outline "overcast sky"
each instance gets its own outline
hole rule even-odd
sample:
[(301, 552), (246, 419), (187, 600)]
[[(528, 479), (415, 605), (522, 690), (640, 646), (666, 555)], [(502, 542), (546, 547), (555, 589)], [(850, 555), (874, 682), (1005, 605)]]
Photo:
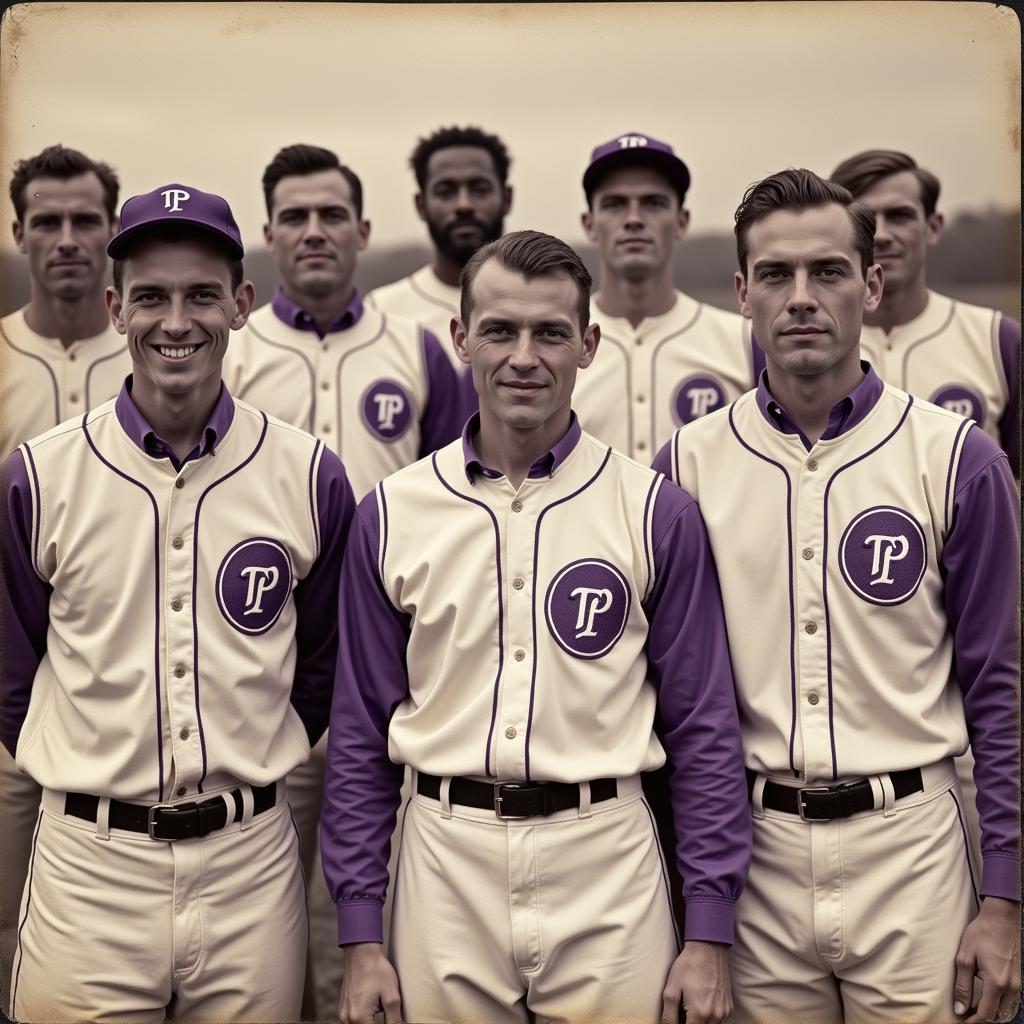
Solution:
[[(1020, 27), (1010, 10), (973, 2), (754, 3), (457, 5), (224, 3), (24, 4), (8, 10), (2, 32), (0, 159), (6, 183), (13, 161), (58, 140), (114, 164), (122, 179), (123, 197), (177, 180), (227, 196), (249, 245), (259, 244), (263, 212), (259, 181), (265, 165), (281, 145), (305, 141), (334, 149), (362, 176), (374, 241), (388, 243), (425, 238), (412, 206), (414, 182), (406, 160), (417, 138), (443, 124), (477, 123), (503, 136), (513, 156), (514, 207), (507, 228), (540, 228), (573, 240), (580, 238), (581, 175), (593, 145), (632, 130), (669, 140), (692, 168), (691, 231), (731, 229), (732, 212), (748, 183), (783, 166), (808, 166), (824, 174), (853, 151), (876, 146), (906, 149), (941, 177), (945, 211), (1019, 203)], [(3, 217), (13, 218), (4, 187)]]

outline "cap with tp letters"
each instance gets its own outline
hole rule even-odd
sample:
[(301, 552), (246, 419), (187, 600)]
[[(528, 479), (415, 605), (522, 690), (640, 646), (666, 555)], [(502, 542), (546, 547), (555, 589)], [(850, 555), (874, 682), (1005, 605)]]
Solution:
[(589, 203), (601, 179), (611, 171), (622, 166), (641, 165), (654, 167), (666, 176), (677, 192), (682, 202), (690, 185), (690, 173), (685, 163), (676, 155), (669, 144), (644, 134), (632, 132), (621, 135), (594, 148), (583, 176), (583, 187)]

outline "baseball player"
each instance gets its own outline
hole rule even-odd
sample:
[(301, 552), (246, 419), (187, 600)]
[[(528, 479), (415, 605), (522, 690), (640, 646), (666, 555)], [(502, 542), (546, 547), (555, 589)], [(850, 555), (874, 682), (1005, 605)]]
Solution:
[(251, 282), (243, 281), (240, 235), (228, 204), (219, 197), (176, 182), (127, 201), (108, 252), (114, 259), (114, 287), (106, 294), (112, 322), (127, 340), (133, 371), (116, 398), (21, 445), (3, 464), (0, 611), (6, 665), (0, 704), (3, 743), (44, 790), (19, 918), (11, 1010), (18, 1020), (292, 1020), (298, 1017), (308, 924), (295, 833), (284, 798), (284, 776), (304, 760), (327, 724), (337, 641), (334, 619), (341, 553), (355, 501), (339, 460), (322, 442), (233, 398), (220, 377), (229, 331), (243, 326), (255, 296)]
[[(880, 307), (884, 270), (873, 258), (875, 216), (844, 189), (805, 170), (787, 170), (751, 186), (735, 215), (739, 262), (736, 287), (743, 315), (750, 318), (768, 361), (757, 387), (727, 408), (678, 431), (654, 461), (700, 501), (720, 576), (740, 707), (754, 831), (751, 875), (739, 905), (732, 971), (737, 1023), (989, 1021), (1016, 996), (1020, 969), (1016, 654), (1017, 496), (1004, 452), (971, 421), (886, 384), (859, 354), (860, 319)], [(974, 748), (984, 851), (979, 884), (975, 879), (953, 758), (965, 750), (969, 737)], [(977, 1004), (971, 995), (974, 976), (981, 980)]]
[[(104, 298), (107, 259), (105, 249), (114, 231), (119, 179), (109, 166), (58, 144), (17, 163), (9, 187), (16, 218), (12, 226), (16, 246), (28, 259), (30, 298), (25, 306), (0, 320), (0, 457), (5, 457), (20, 443), (115, 395), (131, 365), (123, 338), (111, 325)], [(0, 748), (0, 862), (3, 866), (0, 899), (0, 1006), (8, 1007), (10, 972), (15, 949), (17, 914), (26, 875), (32, 832), (39, 806), (40, 790), (33, 780), (18, 770), (5, 749)]]
[(582, 377), (573, 401), (585, 430), (645, 463), (676, 428), (718, 408), (750, 389), (763, 362), (748, 325), (740, 316), (700, 303), (673, 287), (673, 257), (676, 244), (685, 237), (690, 215), (684, 204), (690, 184), (689, 169), (668, 144), (645, 134), (627, 133), (595, 147), (582, 180), (588, 206), (581, 219), (588, 238), (598, 247), (599, 281), (594, 303), (604, 342), (593, 369)]
[[(387, 1021), (513, 1022), (527, 1020), (677, 1022), (681, 997), (690, 1024), (723, 1020), (729, 1011), (727, 954), (734, 901), (742, 888), (749, 835), (732, 685), (716, 579), (697, 505), (677, 487), (583, 432), (569, 406), (576, 372), (591, 365), (601, 332), (589, 320), (590, 276), (576, 254), (556, 238), (532, 231), (511, 233), (481, 248), (467, 263), (454, 342), (480, 396), (479, 409), (459, 440), (380, 483), (360, 504), (342, 576), (340, 658), (332, 713), (321, 837), (323, 862), (347, 959), (340, 1013), (344, 1022), (366, 1021), (381, 1004)], [(659, 843), (638, 776), (666, 762), (684, 842), (677, 850), (687, 897), (686, 945), (678, 952)], [(404, 764), (415, 769), (414, 795), (405, 812), (388, 961), (381, 947), (388, 850)]]

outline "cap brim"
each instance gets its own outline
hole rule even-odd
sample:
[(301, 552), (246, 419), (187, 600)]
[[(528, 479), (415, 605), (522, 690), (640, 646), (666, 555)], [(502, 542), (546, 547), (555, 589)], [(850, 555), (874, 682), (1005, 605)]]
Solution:
[(622, 166), (649, 166), (663, 173), (680, 195), (685, 197), (690, 185), (690, 173), (684, 162), (674, 155), (655, 149), (646, 149), (637, 147), (610, 153), (590, 165), (586, 170), (583, 177), (583, 186), (585, 194), (589, 196), (595, 191), (601, 180), (610, 172)]
[(175, 216), (147, 221), (133, 226), (119, 233), (108, 243), (107, 254), (110, 258), (117, 259), (123, 258), (137, 239), (148, 231), (169, 224), (188, 224), (196, 228), (198, 233), (203, 233), (222, 243), (234, 258), (240, 259), (244, 258), (244, 249), (237, 240), (227, 233), (203, 221), (183, 216)]

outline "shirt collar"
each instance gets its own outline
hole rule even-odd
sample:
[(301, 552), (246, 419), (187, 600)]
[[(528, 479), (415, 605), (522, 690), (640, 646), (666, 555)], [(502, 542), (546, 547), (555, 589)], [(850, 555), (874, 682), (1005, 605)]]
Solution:
[(226, 434), (233, 420), (235, 406), (229, 391), (222, 382), (218, 397), (200, 442), (187, 457), (179, 462), (169, 445), (160, 438), (150, 426), (130, 395), (134, 376), (128, 375), (115, 402), (115, 413), (121, 426), (132, 441), (147, 454), (155, 458), (168, 458), (177, 471), (186, 462), (209, 455), (215, 455), (216, 447)]
[(287, 295), (282, 286), (277, 285), (271, 304), (273, 312), (282, 322), (296, 329), (316, 333), (322, 340), (326, 334), (351, 329), (361, 318), (365, 309), (358, 289), (353, 289), (352, 296), (344, 311), (328, 327), (327, 332), (321, 332), (311, 314)]
[[(825, 431), (821, 435), (821, 440), (833, 439), (850, 430), (862, 421), (875, 405), (883, 393), (884, 385), (872, 366), (865, 361), (860, 361), (864, 377), (851, 391), (832, 406)], [(798, 435), (809, 451), (813, 445), (793, 421), (785, 409), (772, 395), (769, 388), (767, 367), (761, 372), (756, 391), (757, 404), (764, 418), (774, 427), (784, 433)]]
[[(582, 431), (575, 412), (571, 412), (570, 426), (566, 433), (550, 450), (533, 462), (527, 475), (530, 480), (546, 476), (550, 477), (572, 452), (581, 437)], [(489, 479), (498, 479), (504, 475), (499, 471), (486, 466), (479, 457), (474, 447), (472, 438), (480, 430), (480, 417), (478, 411), (467, 421), (462, 436), (462, 446), (467, 478), (471, 484), (475, 483), (475, 476), (482, 475)]]

